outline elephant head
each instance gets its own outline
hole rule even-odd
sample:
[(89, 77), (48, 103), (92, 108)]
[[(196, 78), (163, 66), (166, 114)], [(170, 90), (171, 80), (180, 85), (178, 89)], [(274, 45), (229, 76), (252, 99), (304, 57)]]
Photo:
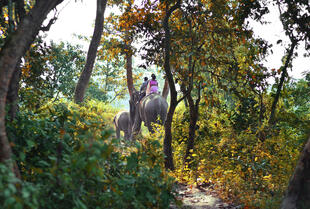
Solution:
[(124, 137), (126, 140), (130, 138), (131, 134), (131, 126), (132, 128), (130, 121), (130, 116), (128, 111), (120, 111), (122, 112), (118, 112), (114, 118), (113, 122), (114, 122), (115, 127), (116, 131), (116, 137), (119, 138), (120, 138), (120, 131), (123, 131), (124, 133)]
[(142, 121), (143, 121), (145, 126), (147, 127), (150, 132), (154, 132), (153, 128), (152, 123), (161, 124), (161, 125), (165, 123), (167, 113), (168, 105), (167, 101), (161, 95), (157, 94), (154, 93), (144, 97), (140, 102), (139, 99), (139, 92), (135, 90), (134, 90), (132, 94), (129, 102), (130, 104), (130, 117), (132, 128), (132, 133), (133, 135), (137, 134), (140, 130)]

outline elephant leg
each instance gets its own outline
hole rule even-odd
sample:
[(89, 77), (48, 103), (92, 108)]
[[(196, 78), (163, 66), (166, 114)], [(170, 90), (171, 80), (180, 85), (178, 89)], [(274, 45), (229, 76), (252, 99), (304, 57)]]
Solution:
[(119, 138), (120, 138), (120, 130), (117, 126), (116, 131), (116, 137)]
[(128, 140), (130, 136), (128, 132), (129, 131), (124, 131), (124, 139), (127, 140)]
[(137, 135), (140, 131), (141, 127), (141, 123), (142, 123), (141, 119), (137, 119), (134, 124), (132, 129), (132, 133), (130, 133), (134, 136)]

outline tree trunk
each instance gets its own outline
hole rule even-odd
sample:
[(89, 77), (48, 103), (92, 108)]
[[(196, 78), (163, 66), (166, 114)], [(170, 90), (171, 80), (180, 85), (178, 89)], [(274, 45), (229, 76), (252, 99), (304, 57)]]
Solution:
[[(172, 145), (171, 147), (172, 139), (172, 134), (171, 130), (173, 117), (177, 104), (176, 99), (170, 99), (170, 105), (169, 110), (167, 114), (166, 120), (164, 126), (165, 130), (164, 143), (165, 164), (165, 168), (167, 169), (174, 170), (173, 156), (172, 151)], [(175, 96), (171, 96), (171, 98), (173, 97)]]
[[(12, 151), (6, 134), (5, 127), (5, 109), (7, 93), (9, 88), (9, 84), (11, 80), (14, 71), (17, 65), (21, 58), (29, 48), (31, 43), (33, 42), (40, 29), (43, 22), (46, 18), (47, 14), (54, 8), (64, 0), (37, 0), (34, 6), (31, 10), (20, 23), (17, 28), (17, 29), (6, 42), (2, 49), (0, 53), (0, 162), (11, 160), (11, 155)], [(13, 165), (11, 162), (9, 166)]]
[(269, 116), (269, 121), (268, 121), (270, 125), (275, 125), (275, 113), (277, 104), (280, 97), (281, 92), (285, 79), (287, 76), (287, 69), (292, 58), (295, 47), (297, 44), (297, 42), (292, 42), (291, 47), (289, 51), (286, 59), (285, 64), (282, 68), (282, 72), (279, 84), (272, 104), (270, 118)]
[(185, 164), (189, 165), (190, 167), (192, 159), (192, 155), (194, 148), (195, 137), (196, 125), (198, 120), (199, 112), (200, 94), (200, 88), (198, 88), (198, 97), (195, 103), (190, 93), (187, 97), (188, 99), (189, 106), (190, 112), (190, 119), (189, 132), (189, 136), (187, 141), (187, 145), (186, 152), (184, 159)]
[(97, 8), (95, 24), (93, 35), (90, 44), (87, 55), (86, 63), (76, 86), (74, 98), (75, 103), (82, 103), (84, 99), (85, 94), (92, 72), (94, 64), (96, 57), (97, 51), (101, 38), (103, 30), (104, 16), (107, 0), (97, 0)]
[(281, 209), (303, 209), (310, 208), (310, 136), (302, 152), (298, 161), (293, 175), (291, 178), (287, 189), (286, 194), (282, 202)]
[(6, 105), (8, 108), (8, 117), (11, 122), (15, 117), (18, 109), (18, 98), (19, 84), (21, 76), (21, 74), (20, 61), (17, 65), (15, 70), (13, 74), (10, 82), (8, 91), (6, 99)]
[(169, 83), (167, 78), (166, 77), (163, 89), (162, 95), (166, 100), (169, 93)]
[(132, 56), (131, 52), (127, 52), (125, 56), (126, 56), (126, 68), (127, 74), (126, 72), (127, 76), (127, 85), (130, 97), (132, 94), (133, 88), (134, 88), (133, 84), (132, 69)]
[(165, 128), (164, 147), (165, 161), (165, 165), (166, 169), (174, 170), (174, 168), (172, 150), (171, 144), (172, 140), (172, 136), (171, 129), (174, 112), (178, 103), (177, 98), (177, 93), (172, 73), (170, 67), (170, 53), (171, 49), (170, 42), (171, 41), (169, 23), (169, 19), (171, 15), (176, 9), (180, 8), (181, 2), (181, 0), (178, 0), (176, 4), (169, 9), (167, 5), (166, 13), (164, 18), (163, 25), (165, 33), (164, 44), (164, 54), (165, 58), (164, 63), (164, 68), (169, 85), (170, 89), (170, 105), (169, 109), (165, 123)]

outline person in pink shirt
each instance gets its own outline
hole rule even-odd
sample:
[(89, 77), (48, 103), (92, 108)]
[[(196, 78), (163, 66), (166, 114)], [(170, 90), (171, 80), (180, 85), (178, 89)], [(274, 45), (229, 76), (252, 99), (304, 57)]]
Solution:
[(152, 74), (151, 77), (152, 78), (148, 83), (146, 93), (146, 95), (148, 95), (152, 93), (158, 93), (158, 82), (157, 82), (155, 74)]

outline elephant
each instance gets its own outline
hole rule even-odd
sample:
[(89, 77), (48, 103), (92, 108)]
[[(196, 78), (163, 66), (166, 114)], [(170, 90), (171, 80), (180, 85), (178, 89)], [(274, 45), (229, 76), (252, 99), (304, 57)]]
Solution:
[(142, 121), (143, 121), (145, 126), (148, 128), (149, 132), (153, 133), (154, 132), (153, 128), (152, 123), (163, 125), (166, 119), (167, 114), (168, 104), (164, 97), (163, 97), (159, 94), (153, 93), (149, 95), (146, 96), (139, 101), (139, 92), (134, 89), (133, 91), (129, 102), (130, 106), (130, 118), (132, 127), (132, 131), (131, 134), (134, 135), (140, 132), (141, 126)]
[(114, 118), (113, 122), (115, 126), (116, 132), (116, 137), (119, 138), (120, 138), (120, 131), (123, 131), (124, 133), (124, 139), (128, 140), (130, 138), (131, 134), (131, 130), (130, 115), (128, 111), (119, 111)]

